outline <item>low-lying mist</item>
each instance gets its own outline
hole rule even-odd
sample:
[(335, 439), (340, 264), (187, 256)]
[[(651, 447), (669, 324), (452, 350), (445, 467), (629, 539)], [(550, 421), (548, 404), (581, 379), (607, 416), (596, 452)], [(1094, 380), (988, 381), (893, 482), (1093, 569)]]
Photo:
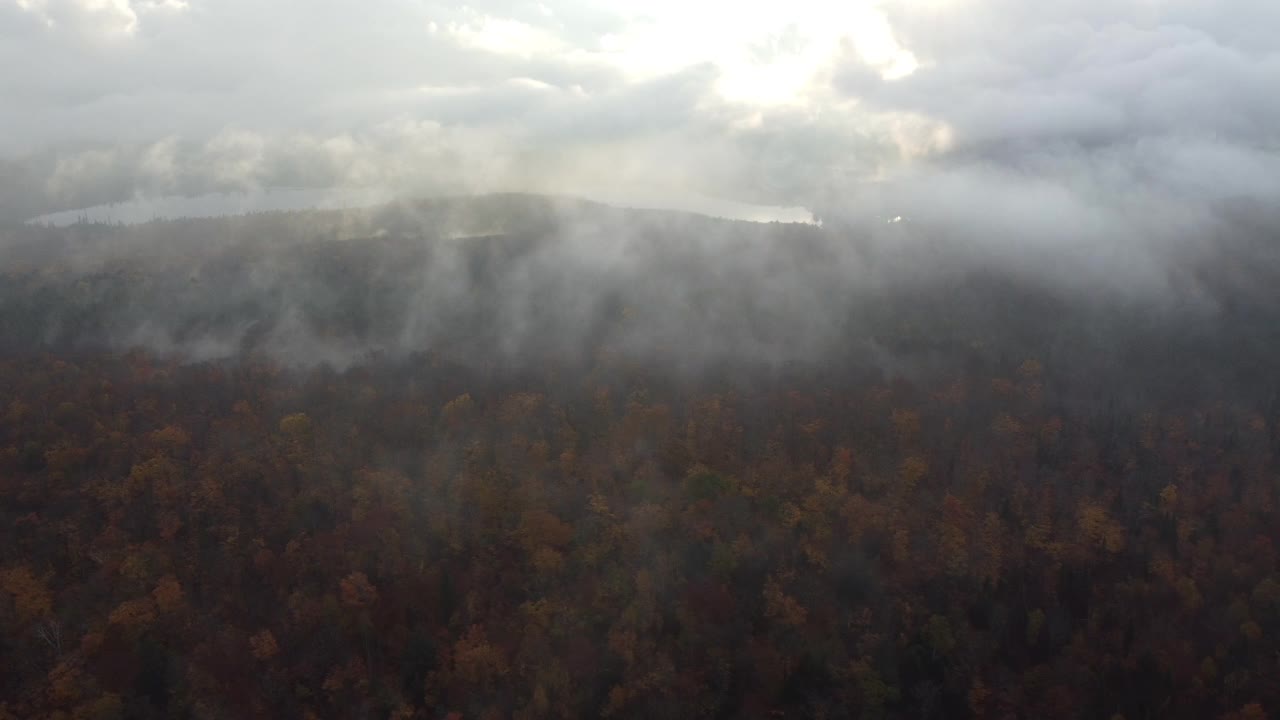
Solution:
[[(397, 202), (371, 209), (264, 213), (235, 217), (158, 221), (137, 225), (19, 226), (5, 231), (0, 334), (9, 349), (143, 349), (195, 362), (261, 357), (290, 366), (345, 368), (365, 361), (427, 354), (478, 367), (583, 369), (607, 359), (683, 376), (727, 371), (875, 372), (906, 376), (1034, 357), (1085, 384), (1176, 389), (1244, 387), (1279, 349), (1277, 308), (1270, 295), (1277, 269), (1273, 216), (1244, 202), (1219, 208), (1216, 235), (1155, 255), (1142, 243), (1119, 244), (1108, 257), (1064, 243), (1019, 243), (1010, 235), (974, 239), (971, 230), (930, 224), (928, 217), (856, 223), (828, 217), (825, 226), (731, 221), (669, 211), (624, 210), (582, 201), (522, 195), (496, 195), (477, 198)], [(1157, 367), (1173, 353), (1182, 359), (1167, 373)]]

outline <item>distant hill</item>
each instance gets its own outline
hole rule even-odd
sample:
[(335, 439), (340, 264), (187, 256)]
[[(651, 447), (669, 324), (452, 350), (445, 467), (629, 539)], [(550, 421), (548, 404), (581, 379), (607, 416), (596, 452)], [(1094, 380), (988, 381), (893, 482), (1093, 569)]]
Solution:
[(619, 209), (591, 202), (526, 195), (497, 195), (395, 203), (367, 210), (282, 212), (125, 226), (15, 227), (5, 231), (0, 282), (0, 339), (9, 348), (143, 347), (202, 361), (258, 353), (299, 365), (326, 363), (344, 367), (372, 353), (400, 356), (424, 352), (517, 365), (542, 362), (587, 363), (600, 352), (617, 353), (684, 373), (720, 366), (842, 368), (913, 372), (1020, 357), (1042, 357), (1087, 381), (1185, 391), (1262, 382), (1257, 370), (1280, 353), (1280, 307), (1271, 294), (1280, 264), (1266, 209), (1240, 206), (1238, 235), (1205, 239), (1215, 251), (1166, 259), (1158, 286), (1131, 286), (1127, 268), (1086, 268), (1014, 248), (980, 252), (914, 231), (871, 239), (856, 229), (726, 221), (686, 213)]

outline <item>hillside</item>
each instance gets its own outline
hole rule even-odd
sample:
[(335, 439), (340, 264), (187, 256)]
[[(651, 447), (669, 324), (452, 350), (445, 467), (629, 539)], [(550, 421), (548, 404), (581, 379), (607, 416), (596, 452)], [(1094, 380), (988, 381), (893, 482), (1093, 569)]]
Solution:
[(1222, 236), (1161, 256), (1141, 274), (1014, 244), (980, 251), (930, 227), (756, 224), (523, 195), (398, 203), (365, 211), (279, 213), (129, 226), (11, 227), (0, 231), (0, 717), (891, 717), (1254, 717), (1280, 703), (1280, 575), (1276, 509), (1280, 461), (1280, 310), (1275, 225), (1258, 207), (1226, 207)]

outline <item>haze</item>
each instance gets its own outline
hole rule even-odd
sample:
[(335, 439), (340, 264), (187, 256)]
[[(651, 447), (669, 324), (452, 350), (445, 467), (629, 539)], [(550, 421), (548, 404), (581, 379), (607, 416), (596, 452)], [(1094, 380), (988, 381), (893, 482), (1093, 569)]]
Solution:
[(399, 0), (385, 3), (209, 0), (13, 0), (0, 6), (0, 158), (0, 211), (10, 220), (140, 198), (273, 188), (372, 188), (414, 196), (513, 190), (616, 198), (700, 196), (880, 219), (903, 215), (990, 241), (1110, 244), (1187, 242), (1217, 220), (1216, 202), (1229, 197), (1273, 201), (1280, 192), (1280, 60), (1275, 41), (1280, 9), (1266, 0), (1139, 0), (1023, 3), (1010, 0), (950, 0), (771, 4), (590, 1), (440, 3)]

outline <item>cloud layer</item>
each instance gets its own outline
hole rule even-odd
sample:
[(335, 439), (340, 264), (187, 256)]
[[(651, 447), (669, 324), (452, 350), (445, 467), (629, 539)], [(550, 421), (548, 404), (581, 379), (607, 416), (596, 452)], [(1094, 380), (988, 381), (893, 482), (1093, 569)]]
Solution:
[(22, 71), (0, 75), (0, 157), (8, 218), (142, 196), (280, 186), (371, 187), (426, 194), (503, 190), (709, 195), (750, 202), (804, 206), (863, 225), (897, 217), (979, 242), (1183, 247), (1218, 226), (1224, 200), (1275, 201), (1280, 194), (1280, 55), (1272, 39), (1280, 27), (1280, 9), (1265, 0), (1136, 0), (1026, 3), (1009, 0), (872, 0), (843, 4), (800, 0), (757, 11), (743, 3), (610, 0), (483, 1), (460, 5), (414, 0), (381, 3), (219, 0), (14, 0), (0, 6), (0, 62)]

